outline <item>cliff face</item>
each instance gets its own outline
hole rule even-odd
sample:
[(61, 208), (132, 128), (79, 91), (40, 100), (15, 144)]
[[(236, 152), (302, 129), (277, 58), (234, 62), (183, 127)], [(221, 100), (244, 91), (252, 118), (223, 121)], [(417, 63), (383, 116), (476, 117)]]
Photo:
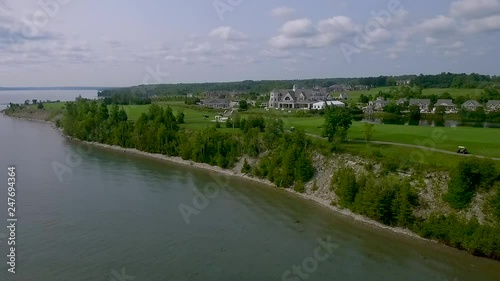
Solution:
[[(307, 184), (305, 194), (309, 196), (315, 197), (322, 201), (328, 201), (331, 205), (337, 206), (339, 202), (339, 198), (331, 188), (331, 183), (334, 176), (339, 169), (345, 167), (351, 167), (359, 178), (362, 174), (374, 176), (376, 180), (386, 176), (380, 163), (374, 163), (370, 160), (365, 159), (361, 157), (345, 154), (334, 154), (328, 157), (320, 154), (315, 154), (313, 161), (316, 171), (314, 178)], [(434, 172), (430, 171), (423, 172), (422, 171), (399, 171), (390, 174), (403, 181), (409, 179), (411, 184), (415, 189), (418, 195), (418, 206), (413, 212), (415, 217), (424, 219), (428, 218), (431, 213), (448, 215), (455, 211), (443, 199), (448, 190), (448, 184), (450, 177), (449, 172), (438, 171)], [(486, 199), (490, 194), (478, 192), (469, 208), (458, 212), (459, 216), (469, 219), (476, 217), (481, 224), (487, 223), (493, 220), (484, 211), (483, 205)]]

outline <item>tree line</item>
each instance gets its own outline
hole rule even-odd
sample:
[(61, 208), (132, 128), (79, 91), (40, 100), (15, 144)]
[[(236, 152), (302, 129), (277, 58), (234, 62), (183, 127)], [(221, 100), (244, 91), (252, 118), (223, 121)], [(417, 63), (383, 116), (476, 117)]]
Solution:
[(81, 99), (66, 104), (66, 112), (62, 121), (56, 124), (62, 127), (67, 135), (86, 141), (120, 146), (126, 148), (134, 148), (142, 151), (180, 157), (184, 159), (226, 168), (232, 168), (244, 154), (254, 158), (264, 153), (268, 152), (257, 165), (259, 170), (254, 173), (259, 177), (266, 178), (282, 187), (292, 187), (297, 181), (306, 182), (314, 175), (310, 151), (310, 142), (303, 131), (298, 130), (292, 133), (285, 133), (282, 120), (272, 118), (267, 120), (257, 115), (246, 118), (235, 116), (227, 122), (227, 128), (233, 128), (233, 132), (225, 132), (220, 129), (220, 124), (198, 130), (192, 130), (181, 128), (180, 124), (184, 123), (184, 113), (179, 112), (175, 115), (170, 107), (164, 108), (154, 104), (134, 122), (129, 120), (125, 111), (115, 104), (108, 107), (105, 103)]
[(364, 85), (372, 87), (379, 87), (396, 86), (399, 80), (411, 80), (411, 86), (418, 86), (424, 88), (482, 88), (500, 82), (499, 77), (472, 73), (468, 74), (441, 73), (436, 75), (418, 75), (386, 76), (370, 77), (348, 78), (303, 79), (295, 80), (267, 80), (257, 81), (249, 80), (233, 82), (207, 83), (190, 83), (147, 85), (142, 85), (124, 88), (116, 88), (103, 90), (98, 93), (98, 97), (111, 97), (115, 94), (133, 95), (142, 97), (165, 96), (185, 96), (188, 94), (200, 94), (204, 92), (224, 91), (229, 92), (233, 91), (236, 92), (255, 94), (266, 94), (275, 89), (291, 89), (295, 84), (301, 87), (310, 88), (317, 86), (322, 87), (328, 87), (339, 84), (352, 85)]

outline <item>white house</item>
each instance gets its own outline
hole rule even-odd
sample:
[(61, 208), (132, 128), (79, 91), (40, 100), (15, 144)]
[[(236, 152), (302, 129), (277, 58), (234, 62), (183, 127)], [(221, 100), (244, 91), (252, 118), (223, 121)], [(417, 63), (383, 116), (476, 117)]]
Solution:
[(326, 105), (328, 106), (345, 107), (345, 105), (343, 102), (337, 101), (324, 101), (320, 102), (314, 103), (312, 109), (319, 110), (324, 109)]

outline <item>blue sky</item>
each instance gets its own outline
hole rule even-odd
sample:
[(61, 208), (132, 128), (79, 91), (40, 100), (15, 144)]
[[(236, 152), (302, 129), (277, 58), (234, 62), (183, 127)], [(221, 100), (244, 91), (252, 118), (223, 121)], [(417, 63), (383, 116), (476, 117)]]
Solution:
[(500, 0), (446, 0), (442, 1), (382, 0), (367, 1), (355, 0), (166, 0), (105, 0), (0, 0), (0, 86), (123, 86), (141, 84), (244, 80), (346, 77), (452, 72), (473, 72), (496, 75), (500, 73), (498, 64), (500, 36)]

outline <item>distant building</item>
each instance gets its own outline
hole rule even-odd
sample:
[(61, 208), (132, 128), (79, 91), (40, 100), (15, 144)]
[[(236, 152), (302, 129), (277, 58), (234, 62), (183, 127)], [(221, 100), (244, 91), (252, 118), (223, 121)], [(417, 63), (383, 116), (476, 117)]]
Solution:
[(500, 111), (500, 100), (491, 100), (487, 102), (486, 109), (489, 113), (490, 112)]
[(399, 80), (396, 82), (397, 86), (406, 85), (410, 85), (411, 81), (412, 80)]
[(379, 97), (374, 101), (370, 101), (369, 104), (373, 109), (373, 110), (378, 111), (382, 111), (389, 103), (390, 102), (386, 101), (384, 97)]
[(329, 91), (336, 92), (342, 92), (351, 91), (353, 90), (352, 86), (344, 84), (337, 84), (329, 87)]
[(202, 103), (204, 106), (216, 109), (224, 109), (229, 108), (230, 104), (229, 100), (223, 99), (211, 99), (207, 100), (203, 100)]
[(273, 108), (302, 109), (312, 109), (314, 103), (321, 101), (327, 101), (331, 99), (326, 89), (321, 88), (307, 89), (298, 89), (295, 84), (292, 90), (274, 90), (270, 93), (269, 108)]
[(244, 94), (244, 92), (238, 91), (207, 91), (202, 94), (205, 98), (220, 99), (237, 98), (243, 94)]
[(373, 106), (369, 105), (370, 106), (363, 107), (362, 109), (364, 113), (364, 114), (369, 115), (370, 115), (374, 114), (375, 110), (374, 110)]
[(323, 109), (327, 106), (345, 107), (345, 105), (343, 102), (337, 101), (321, 101), (323, 102), (318, 102), (313, 104), (312, 109), (319, 110)]
[(421, 112), (429, 112), (430, 110), (431, 100), (429, 99), (410, 99), (409, 101), (409, 105), (411, 106), (415, 105), (419, 107)]
[(433, 111), (435, 112), (436, 108), (439, 107), (444, 107), (446, 113), (456, 112), (456, 106), (452, 100), (450, 99), (440, 99), (435, 103)]
[(352, 88), (357, 91), (362, 90), (369, 90), (370, 88), (370, 86), (366, 85), (356, 85)]
[(345, 101), (349, 100), (349, 94), (346, 92), (342, 93), (341, 93), (338, 98), (340, 100), (345, 100)]
[(478, 101), (474, 100), (469, 100), (465, 102), (464, 102), (461, 107), (466, 110), (471, 111), (475, 111), (480, 107), (484, 107)]
[(405, 104), (408, 100), (407, 98), (401, 98), (397, 100), (396, 103), (397, 105), (401, 106)]

